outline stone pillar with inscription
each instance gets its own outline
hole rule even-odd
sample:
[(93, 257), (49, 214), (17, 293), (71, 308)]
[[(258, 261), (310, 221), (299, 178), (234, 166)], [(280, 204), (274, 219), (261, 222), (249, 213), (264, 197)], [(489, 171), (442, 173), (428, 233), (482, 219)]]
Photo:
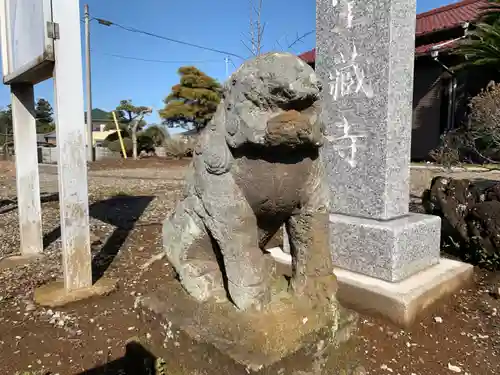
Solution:
[[(341, 284), (343, 276), (350, 278), (360, 276), (362, 283), (372, 284), (379, 280), (391, 283), (399, 282), (440, 263), (440, 217), (409, 213), (409, 185), (415, 27), (415, 0), (384, 0), (380, 1), (342, 0), (317, 0), (316, 70), (323, 84), (322, 111), (328, 143), (324, 150), (331, 196), (331, 246), (335, 265), (340, 268), (338, 276)], [(361, 299), (366, 302), (366, 295)]]

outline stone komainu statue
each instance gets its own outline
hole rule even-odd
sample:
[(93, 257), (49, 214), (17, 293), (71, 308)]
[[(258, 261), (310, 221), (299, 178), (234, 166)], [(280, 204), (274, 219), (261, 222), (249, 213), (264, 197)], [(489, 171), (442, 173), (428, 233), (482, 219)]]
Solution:
[(299, 297), (328, 300), (334, 298), (336, 287), (328, 240), (328, 190), (325, 185), (323, 164), (319, 151), (323, 141), (323, 126), (320, 120), (319, 96), (321, 87), (312, 68), (293, 55), (282, 53), (269, 53), (244, 63), (225, 84), (223, 98), (212, 120), (200, 134), (187, 179), (187, 187), (183, 198), (177, 205), (174, 213), (163, 224), (163, 238), (165, 251), (183, 286), (191, 296), (200, 301), (212, 298), (225, 301), (228, 296), (238, 309), (260, 308), (269, 301), (269, 278), (272, 272), (270, 259), (262, 249), (281, 227), (285, 223), (290, 243), (292, 262), (291, 290)]

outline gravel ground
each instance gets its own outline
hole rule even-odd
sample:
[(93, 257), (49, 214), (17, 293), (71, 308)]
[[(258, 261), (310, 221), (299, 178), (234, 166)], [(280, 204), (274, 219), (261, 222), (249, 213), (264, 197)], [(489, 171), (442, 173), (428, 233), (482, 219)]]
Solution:
[[(34, 305), (32, 300), (33, 288), (61, 276), (58, 224), (58, 203), (54, 196), (57, 191), (56, 170), (53, 166), (41, 166), (40, 175), (43, 204), (43, 227), (47, 246), (42, 260), (17, 268), (0, 271), (0, 369), (2, 374), (14, 374), (18, 371), (30, 371), (34, 374), (124, 374), (128, 374), (126, 366), (120, 363), (127, 340), (133, 337), (147, 337), (152, 334), (141, 323), (134, 308), (135, 297), (160, 287), (165, 278), (174, 277), (169, 264), (159, 262), (145, 271), (142, 266), (161, 250), (161, 222), (181, 195), (186, 161), (164, 163), (160, 160), (96, 163), (89, 167), (89, 197), (91, 205), (91, 232), (95, 241), (92, 246), (94, 269), (97, 274), (119, 279), (119, 290), (108, 297), (85, 301), (57, 309), (45, 309)], [(500, 276), (477, 269), (475, 274), (476, 282), (468, 289), (456, 294), (411, 329), (404, 331), (381, 320), (362, 315), (359, 323), (361, 343), (355, 350), (364, 364), (367, 374), (433, 375), (450, 374), (488, 375), (500, 373), (500, 301), (490, 292), (500, 285)], [(0, 257), (17, 252), (19, 245), (14, 173), (11, 163), (0, 162)], [(500, 180), (500, 172), (469, 172), (445, 173), (437, 171), (412, 170), (412, 208), (418, 211), (419, 197), (435, 175), (444, 175), (486, 181)]]
[[(138, 195), (155, 197), (153, 204), (148, 205), (141, 217), (141, 222), (157, 222), (165, 216), (165, 207), (175, 201), (182, 187), (185, 170), (182, 165), (186, 162), (173, 164), (175, 166), (156, 165), (146, 168), (141, 168), (110, 170), (101, 164), (99, 169), (94, 166), (89, 172), (89, 201), (91, 209), (90, 226), (91, 232), (100, 232), (112, 229), (113, 223), (103, 222), (102, 218), (103, 214), (99, 208), (98, 202), (118, 195)], [(1, 202), (0, 209), (0, 258), (17, 253), (19, 248), (19, 233), (16, 200), (15, 173), (11, 164), (3, 162), (6, 173), (2, 173), (0, 191)], [(50, 165), (40, 165), (40, 190), (43, 203), (42, 217), (43, 233), (47, 238), (59, 225), (59, 218), (57, 196), (58, 189), (57, 172), (57, 167)], [(56, 240), (45, 249), (49, 252), (58, 248), (60, 242)]]

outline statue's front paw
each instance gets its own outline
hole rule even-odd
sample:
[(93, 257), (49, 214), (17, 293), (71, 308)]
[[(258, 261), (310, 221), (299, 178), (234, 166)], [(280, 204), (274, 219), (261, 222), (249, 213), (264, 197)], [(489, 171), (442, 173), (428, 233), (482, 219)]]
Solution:
[(247, 286), (239, 286), (229, 283), (229, 293), (232, 300), (238, 309), (243, 310), (253, 310), (262, 311), (269, 303), (271, 299), (271, 293), (267, 283), (262, 283), (257, 285)]
[(335, 275), (323, 276), (307, 277), (300, 280), (296, 280), (292, 279), (291, 284), (291, 288), (295, 296), (300, 299), (308, 302), (313, 305), (325, 306), (335, 302), (336, 298), (335, 297), (337, 289), (337, 283)]
[(184, 264), (182, 268), (178, 271), (180, 280), (185, 290), (195, 299), (200, 302), (204, 302), (211, 298), (218, 302), (222, 302), (227, 301), (226, 292), (224, 288), (222, 275), (218, 267), (217, 263), (206, 261), (197, 261), (193, 260)]

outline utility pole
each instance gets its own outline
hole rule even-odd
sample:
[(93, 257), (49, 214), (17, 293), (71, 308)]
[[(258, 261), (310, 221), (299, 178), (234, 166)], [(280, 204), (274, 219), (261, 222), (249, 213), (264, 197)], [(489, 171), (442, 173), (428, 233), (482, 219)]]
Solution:
[(225, 57), (225, 63), (226, 75), (226, 79), (229, 75), (229, 58), (227, 57)]
[(86, 3), (84, 6), (85, 32), (85, 47), (86, 69), (86, 97), (87, 109), (86, 113), (87, 131), (87, 161), (91, 162), (95, 160), (95, 157), (93, 144), (92, 113), (92, 100), (91, 77), (91, 67), (90, 44), (90, 24), (89, 7)]

